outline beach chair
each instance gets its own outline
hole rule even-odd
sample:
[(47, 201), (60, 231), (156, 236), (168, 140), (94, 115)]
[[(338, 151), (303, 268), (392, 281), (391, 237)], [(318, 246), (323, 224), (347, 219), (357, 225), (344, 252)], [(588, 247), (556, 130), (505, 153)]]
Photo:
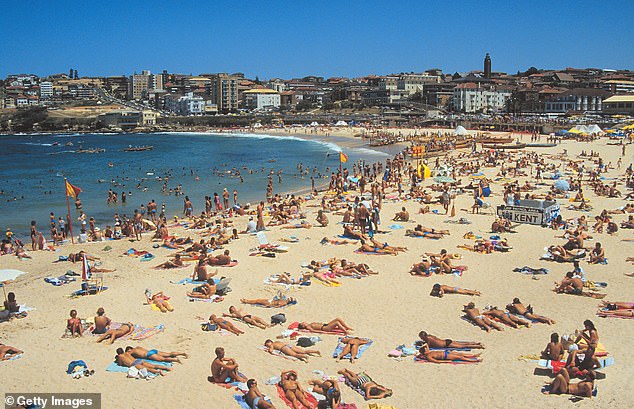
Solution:
[(278, 245), (269, 243), (268, 239), (263, 231), (261, 231), (256, 234), (256, 236), (259, 242), (259, 250), (275, 252), (283, 253), (288, 252), (289, 248), (288, 246)]

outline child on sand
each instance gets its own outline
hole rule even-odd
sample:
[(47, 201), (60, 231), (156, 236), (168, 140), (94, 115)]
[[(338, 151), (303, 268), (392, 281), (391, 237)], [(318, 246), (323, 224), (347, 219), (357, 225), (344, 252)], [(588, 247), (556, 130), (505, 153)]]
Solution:
[(67, 329), (71, 332), (71, 336), (75, 337), (79, 336), (83, 336), (81, 321), (82, 320), (77, 317), (77, 311), (73, 309), (73, 310), (70, 311), (70, 316), (71, 318), (67, 320)]

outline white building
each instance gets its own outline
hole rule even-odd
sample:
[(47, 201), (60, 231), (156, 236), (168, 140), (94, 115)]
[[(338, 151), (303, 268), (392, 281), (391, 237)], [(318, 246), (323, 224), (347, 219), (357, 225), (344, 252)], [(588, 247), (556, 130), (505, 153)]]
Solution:
[(42, 81), (44, 82), (40, 82), (40, 98), (43, 99), (48, 99), (52, 98), (53, 94), (53, 83), (49, 81)]
[(164, 99), (165, 103), (165, 109), (167, 110), (183, 116), (196, 115), (200, 115), (206, 112), (206, 102), (201, 96), (195, 96), (191, 91), (183, 96), (172, 94), (167, 94)]
[(493, 87), (484, 87), (474, 83), (464, 83), (455, 87), (453, 91), (453, 102), (454, 110), (466, 113), (493, 113), (505, 111), (507, 101), (511, 95), (511, 91), (507, 90), (497, 89)]
[(281, 104), (280, 94), (274, 90), (266, 88), (254, 89), (244, 91), (243, 94), (246, 109), (255, 110), (274, 109), (278, 108)]

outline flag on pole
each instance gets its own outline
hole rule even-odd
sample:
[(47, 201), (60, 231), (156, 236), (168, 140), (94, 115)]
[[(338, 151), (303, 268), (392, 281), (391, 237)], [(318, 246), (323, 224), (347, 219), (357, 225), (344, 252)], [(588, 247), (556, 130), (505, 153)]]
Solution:
[(83, 190), (78, 187), (73, 185), (67, 180), (65, 180), (66, 194), (66, 196), (69, 196), (75, 199), (77, 198), (77, 197), (82, 191)]
[(348, 156), (342, 151), (340, 151), (340, 162), (342, 163), (346, 163), (348, 159)]
[(84, 253), (83, 257), (82, 268), (82, 280), (89, 280), (91, 277), (91, 269), (89, 265), (88, 261)]

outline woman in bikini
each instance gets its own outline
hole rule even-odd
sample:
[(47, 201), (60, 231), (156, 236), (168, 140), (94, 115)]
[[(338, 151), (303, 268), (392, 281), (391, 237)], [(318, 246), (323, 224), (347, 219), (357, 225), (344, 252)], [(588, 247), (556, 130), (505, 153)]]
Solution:
[(350, 370), (346, 369), (338, 370), (339, 374), (343, 375), (347, 382), (364, 392), (366, 400), (375, 399), (380, 399), (392, 396), (392, 390), (376, 383), (366, 374), (364, 372), (357, 374)]
[(484, 315), (480, 313), (473, 302), (472, 302), (464, 306), (464, 311), (468, 319), (475, 324), (488, 332), (493, 328), (499, 331), (503, 331), (503, 328), (494, 322)]
[(200, 286), (194, 288), (193, 291), (187, 293), (187, 296), (191, 298), (202, 299), (210, 299), (216, 292), (216, 285), (214, 284), (214, 280), (210, 277), (205, 283)]
[(448, 350), (444, 350), (432, 351), (427, 343), (424, 343), (419, 350), (419, 354), (415, 357), (418, 359), (434, 363), (468, 362), (473, 363), (482, 361), (479, 357), (480, 354), (469, 354), (461, 352), (457, 352)]
[(434, 284), (430, 296), (442, 298), (446, 294), (456, 294), (477, 296), (481, 295), (479, 291), (463, 289), (456, 287), (447, 286), (439, 284)]
[(161, 291), (153, 295), (150, 289), (146, 289), (145, 292), (146, 299), (146, 303), (151, 305), (152, 304), (156, 305), (160, 311), (164, 313), (169, 311), (170, 312), (174, 311), (174, 309), (168, 301), (171, 297), (165, 296)]
[(102, 336), (98, 338), (96, 342), (99, 343), (107, 339), (110, 339), (110, 344), (113, 344), (115, 340), (131, 333), (134, 329), (134, 324), (129, 322), (122, 324), (118, 329), (110, 329), (105, 332)]
[(364, 339), (357, 337), (349, 337), (347, 336), (339, 340), (341, 344), (342, 343), (345, 345), (342, 351), (337, 358), (339, 360), (345, 359), (343, 357), (350, 353), (350, 361), (352, 364), (357, 357), (357, 355), (360, 347), (371, 342), (370, 340)]
[(348, 334), (348, 332), (354, 330), (346, 324), (341, 318), (336, 318), (327, 323), (320, 323), (314, 322), (310, 323), (304, 322), (299, 323), (298, 329), (303, 330), (307, 330), (314, 333), (339, 333)]
[(521, 326), (525, 326), (530, 329), (530, 323), (526, 321), (516, 317), (508, 312), (498, 309), (494, 306), (490, 306), (487, 311), (482, 314), (493, 317), (500, 321), (506, 325), (512, 327), (516, 329)]
[(592, 371), (588, 371), (583, 380), (577, 383), (570, 383), (570, 375), (566, 368), (562, 368), (553, 381), (549, 385), (549, 390), (542, 393), (547, 394), (567, 394), (586, 397), (591, 397), (594, 389), (594, 381), (596, 377), (595, 373)]

